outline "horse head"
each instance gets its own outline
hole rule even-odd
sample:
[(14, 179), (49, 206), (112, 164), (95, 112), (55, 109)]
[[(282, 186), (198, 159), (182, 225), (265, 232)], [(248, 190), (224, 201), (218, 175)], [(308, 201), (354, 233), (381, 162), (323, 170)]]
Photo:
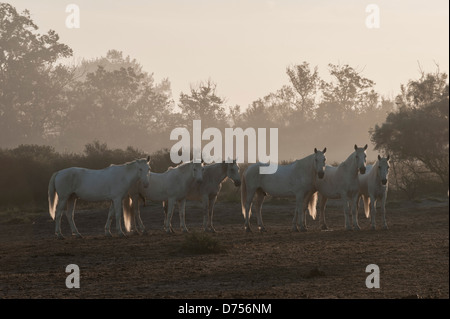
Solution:
[(324, 155), (327, 149), (326, 150), (326, 146), (323, 150), (324, 151), (320, 151), (315, 148), (314, 151), (315, 154), (314, 159), (314, 165), (319, 179), (321, 179), (324, 177), (325, 171), (325, 165), (326, 159), (325, 155)]
[(378, 156), (378, 173), (381, 179), (381, 181), (382, 185), (386, 185), (388, 180), (389, 167), (389, 159), (390, 157), (389, 154), (386, 158), (382, 158), (379, 154)]
[(147, 159), (145, 159), (137, 160), (136, 162), (138, 165), (138, 175), (143, 187), (146, 188), (149, 186), (149, 178), (148, 178), (150, 171), (150, 156), (148, 156)]
[(360, 173), (361, 174), (365, 174), (366, 170), (366, 150), (368, 146), (367, 144), (363, 147), (359, 148), (355, 143), (354, 147), (355, 151), (355, 158), (357, 167)]
[(239, 171), (240, 169), (238, 164), (237, 163), (236, 159), (235, 158), (232, 162), (228, 162), (227, 165), (227, 177), (233, 180), (235, 186), (238, 187), (241, 185), (241, 181)]
[(191, 162), (192, 173), (193, 179), (194, 177), (195, 182), (199, 183), (203, 182), (204, 163), (203, 160), (199, 161), (195, 161)]

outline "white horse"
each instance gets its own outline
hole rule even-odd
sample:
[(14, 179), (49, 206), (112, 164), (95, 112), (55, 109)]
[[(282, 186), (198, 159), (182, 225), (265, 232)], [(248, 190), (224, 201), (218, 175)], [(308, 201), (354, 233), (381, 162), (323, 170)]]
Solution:
[[(139, 199), (146, 200), (161, 202), (168, 201), (168, 214), (166, 214), (164, 222), (164, 228), (168, 234), (173, 232), (171, 224), (175, 203), (178, 202), (180, 212), (180, 216), (185, 214), (185, 208), (186, 196), (192, 188), (203, 181), (203, 175), (204, 167), (202, 162), (187, 162), (172, 168), (171, 166), (165, 173), (157, 173), (151, 172), (149, 178), (150, 186), (147, 188), (143, 188), (141, 183), (136, 183), (129, 188), (129, 198), (125, 198), (123, 202), (124, 207), (128, 207), (130, 209), (124, 209), (124, 219), (127, 230), (131, 230), (131, 223), (135, 225), (139, 232), (142, 232), (146, 229), (140, 217), (139, 204)], [(180, 220), (183, 230), (187, 230), (183, 220)]]
[[(190, 190), (186, 198), (187, 200), (200, 201), (202, 202), (203, 217), (203, 225), (204, 231), (215, 232), (212, 221), (213, 217), (213, 209), (219, 193), (222, 187), (222, 184), (228, 177), (233, 181), (235, 186), (240, 187), (241, 183), (239, 171), (239, 166), (234, 159), (233, 162), (229, 162), (215, 163), (204, 167), (203, 182), (195, 184)], [(180, 209), (180, 220), (183, 220), (183, 230), (187, 231), (185, 224), (185, 216)], [(165, 214), (167, 214), (167, 201), (165, 201), (164, 206)]]
[(121, 229), (122, 201), (127, 194), (130, 187), (140, 181), (145, 188), (149, 186), (148, 174), (150, 170), (148, 159), (140, 159), (120, 165), (112, 165), (103, 169), (97, 170), (75, 167), (64, 169), (54, 173), (49, 181), (48, 194), (49, 210), (50, 216), (54, 219), (56, 224), (55, 233), (58, 238), (64, 238), (61, 232), (61, 219), (64, 206), (67, 206), (66, 216), (71, 228), (72, 234), (81, 237), (75, 225), (74, 218), (75, 205), (78, 198), (88, 201), (102, 201), (107, 200), (112, 202), (110, 210), (115, 212), (116, 220), (116, 226), (119, 236), (125, 236)]
[[(358, 177), (358, 172), (363, 175), (366, 170), (366, 154), (367, 144), (362, 148), (360, 148), (355, 144), (354, 148), (355, 150), (348, 158), (337, 167), (326, 166), (325, 171), (325, 177), (322, 179), (317, 181), (317, 189), (319, 193), (320, 221), (322, 229), (327, 229), (325, 218), (325, 207), (328, 199), (341, 199), (344, 204), (345, 226), (346, 230), (352, 230), (349, 217), (349, 213), (352, 213), (352, 210), (356, 210), (356, 204), (358, 197), (359, 184)], [(353, 226), (356, 230), (360, 229), (357, 218), (357, 212), (355, 211), (352, 216), (353, 218)]]
[(357, 204), (357, 213), (359, 209), (360, 198), (363, 198), (365, 214), (367, 218), (371, 217), (371, 229), (375, 230), (376, 205), (378, 200), (381, 200), (382, 219), (383, 223), (383, 229), (388, 229), (386, 218), (386, 212), (385, 207), (387, 195), (388, 187), (389, 159), (389, 155), (385, 158), (383, 158), (378, 155), (378, 159), (373, 166), (371, 165), (367, 165), (367, 173), (359, 176), (359, 194)]
[[(296, 197), (296, 205), (292, 229), (297, 232), (299, 227), (301, 231), (306, 231), (306, 209), (308, 209), (311, 216), (315, 219), (317, 195), (315, 197), (315, 188), (316, 180), (324, 177), (325, 157), (326, 147), (322, 152), (314, 148), (314, 153), (302, 159), (293, 162), (287, 165), (278, 165), (277, 171), (273, 174), (259, 174), (259, 167), (265, 164), (256, 163), (248, 167), (242, 177), (241, 198), (242, 213), (245, 219), (245, 231), (251, 232), (249, 217), (250, 219), (253, 198), (256, 193), (256, 198), (254, 203), (257, 213), (257, 220), (259, 231), (266, 231), (263, 224), (261, 212), (264, 199), (267, 194), (278, 197)], [(301, 219), (297, 218), (301, 212)]]

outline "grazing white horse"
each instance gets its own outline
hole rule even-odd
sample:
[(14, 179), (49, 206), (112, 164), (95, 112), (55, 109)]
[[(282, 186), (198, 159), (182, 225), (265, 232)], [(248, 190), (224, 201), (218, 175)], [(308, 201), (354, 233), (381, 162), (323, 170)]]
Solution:
[[(239, 171), (239, 166), (234, 159), (233, 162), (226, 162), (210, 164), (204, 167), (203, 182), (195, 184), (190, 190), (186, 198), (187, 200), (200, 201), (202, 202), (203, 217), (203, 225), (204, 231), (215, 232), (212, 221), (213, 217), (213, 209), (219, 193), (222, 187), (222, 184), (228, 177), (233, 181), (235, 186), (240, 187), (241, 183)], [(185, 225), (185, 216), (180, 209), (180, 220), (183, 220), (184, 231), (188, 231)], [(167, 214), (167, 201), (165, 201), (164, 206), (165, 214)]]
[(150, 170), (149, 157), (146, 159), (140, 159), (120, 165), (112, 165), (106, 168), (97, 170), (75, 167), (67, 168), (54, 173), (49, 181), (48, 193), (49, 211), (50, 215), (56, 222), (55, 233), (58, 238), (64, 238), (61, 232), (61, 220), (63, 209), (67, 205), (66, 216), (71, 228), (72, 234), (81, 237), (75, 225), (74, 218), (75, 205), (77, 198), (88, 201), (102, 201), (107, 200), (112, 202), (110, 210), (115, 212), (117, 233), (121, 236), (125, 236), (121, 229), (122, 201), (127, 194), (130, 187), (140, 181), (145, 188), (149, 186), (148, 174)]
[[(354, 149), (355, 151), (343, 162), (338, 167), (326, 166), (325, 171), (325, 177), (322, 179), (317, 181), (317, 189), (319, 194), (320, 221), (322, 229), (327, 229), (325, 218), (325, 207), (328, 199), (341, 199), (344, 204), (345, 226), (346, 230), (352, 230), (352, 226), (349, 217), (349, 213), (352, 213), (352, 210), (356, 210), (356, 204), (358, 197), (359, 186), (358, 173), (364, 174), (366, 170), (366, 155), (367, 143), (363, 148), (359, 148), (355, 143)], [(360, 229), (357, 218), (357, 212), (355, 211), (352, 216), (353, 218), (353, 226), (356, 231)]]
[(385, 159), (378, 155), (378, 159), (373, 166), (368, 164), (366, 174), (359, 176), (359, 194), (357, 204), (357, 213), (359, 209), (360, 198), (363, 198), (365, 214), (367, 218), (371, 217), (371, 229), (375, 231), (376, 225), (376, 205), (379, 199), (381, 202), (382, 217), (383, 225), (383, 229), (388, 229), (386, 218), (386, 213), (385, 206), (387, 197), (388, 185), (389, 161), (389, 154)]
[[(123, 202), (124, 207), (128, 207), (130, 209), (124, 209), (124, 219), (127, 230), (131, 230), (131, 224), (135, 224), (138, 231), (143, 232), (145, 228), (140, 217), (139, 204), (139, 199), (161, 202), (168, 201), (168, 214), (166, 214), (164, 222), (164, 228), (168, 234), (173, 232), (171, 224), (175, 203), (178, 202), (180, 212), (184, 217), (186, 197), (190, 190), (198, 184), (202, 183), (203, 179), (204, 166), (202, 162), (187, 162), (172, 168), (171, 166), (165, 173), (157, 173), (151, 172), (149, 179), (150, 186), (147, 188), (143, 188), (141, 183), (134, 183), (129, 190), (129, 198), (125, 198)], [(187, 231), (184, 220), (181, 220), (183, 230)]]
[[(287, 165), (278, 165), (277, 171), (273, 174), (259, 174), (259, 166), (265, 164), (256, 163), (248, 167), (242, 177), (241, 198), (242, 213), (245, 219), (245, 231), (251, 232), (249, 217), (250, 219), (253, 198), (256, 193), (256, 198), (253, 204), (257, 212), (257, 220), (259, 231), (266, 231), (263, 224), (261, 212), (264, 199), (267, 194), (277, 197), (296, 197), (296, 205), (292, 229), (297, 232), (299, 227), (301, 231), (306, 231), (306, 209), (308, 209), (311, 216), (315, 219), (317, 195), (315, 196), (316, 189), (315, 188), (316, 180), (324, 177), (325, 157), (326, 147), (322, 152), (314, 148), (314, 153), (302, 159), (293, 162)], [(301, 214), (300, 220), (297, 216)]]

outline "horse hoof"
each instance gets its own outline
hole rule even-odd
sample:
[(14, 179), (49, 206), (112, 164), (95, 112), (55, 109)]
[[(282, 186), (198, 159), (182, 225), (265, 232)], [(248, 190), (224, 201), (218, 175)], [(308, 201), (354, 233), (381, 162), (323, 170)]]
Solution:
[(267, 232), (266, 228), (263, 226), (262, 227), (258, 227), (260, 233), (261, 232)]
[(246, 227), (245, 228), (245, 232), (248, 233), (252, 233), (252, 231), (250, 227), (250, 226)]
[(189, 233), (188, 229), (187, 228), (183, 228), (182, 231), (184, 233)]
[(293, 231), (291, 232), (299, 232), (299, 228), (298, 230), (297, 226), (293, 226), (291, 230)]
[(77, 234), (71, 234), (77, 238), (83, 238), (83, 236), (79, 233), (75, 233)]
[(300, 232), (307, 232), (307, 228), (303, 227), (300, 227)]
[(62, 234), (55, 234), (57, 239), (62, 240), (66, 239), (65, 238)]
[(385, 225), (381, 228), (384, 230), (388, 230), (389, 229), (387, 225)]
[(376, 229), (376, 227), (375, 226), (371, 226), (370, 229), (371, 231), (375, 231)]
[(112, 234), (109, 232), (105, 232), (105, 237), (112, 237)]
[(321, 226), (321, 230), (328, 230), (329, 229), (327, 225), (326, 224), (322, 224)]
[(359, 231), (362, 229), (358, 226), (355, 226), (354, 229), (355, 231)]

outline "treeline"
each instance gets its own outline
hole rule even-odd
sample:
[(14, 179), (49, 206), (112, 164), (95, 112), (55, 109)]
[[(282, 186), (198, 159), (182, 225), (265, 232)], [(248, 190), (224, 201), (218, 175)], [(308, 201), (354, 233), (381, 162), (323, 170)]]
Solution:
[[(392, 155), (394, 186), (412, 198), (422, 192), (421, 187), (431, 181), (439, 183), (440, 193), (448, 190), (449, 147), (448, 130), (449, 88), (447, 74), (440, 72), (439, 67), (432, 73), (420, 72), (419, 78), (400, 85), (399, 92), (396, 97), (384, 97), (375, 91), (375, 83), (350, 65), (328, 64), (328, 81), (322, 78), (317, 67), (304, 62), (286, 67), (286, 84), (277, 90), (257, 99), (247, 106), (229, 105), (226, 99), (218, 94), (217, 85), (211, 79), (192, 86), (189, 92), (180, 92), (177, 104), (173, 98), (169, 78), (156, 83), (151, 73), (145, 72), (139, 62), (116, 50), (109, 50), (104, 57), (83, 61), (76, 66), (63, 65), (60, 61), (73, 55), (72, 49), (59, 41), (58, 34), (52, 30), (41, 35), (27, 10), (19, 14), (11, 4), (0, 3), (0, 146), (2, 150), (2, 167), (8, 179), (2, 179), (2, 187), (10, 196), (0, 194), (5, 199), (21, 196), (19, 191), (14, 194), (7, 189), (8, 182), (23, 182), (23, 190), (34, 189), (26, 200), (37, 201), (46, 194), (45, 176), (56, 170), (69, 166), (104, 167), (112, 163), (119, 163), (160, 150), (161, 157), (175, 142), (169, 140), (170, 132), (177, 127), (187, 127), (191, 132), (192, 120), (201, 119), (203, 128), (214, 127), (221, 129), (228, 127), (278, 128), (279, 141), (278, 158), (282, 160), (294, 160), (310, 154), (314, 147), (327, 147), (329, 162), (339, 162), (352, 152), (354, 143), (361, 145), (372, 142), (373, 147), (368, 150), (369, 158), (376, 159), (377, 152)], [(35, 155), (30, 163), (34, 169), (24, 174), (27, 169), (25, 157), (17, 156), (22, 152)], [(94, 140), (106, 142), (111, 149), (99, 150), (105, 145), (99, 142), (85, 145)]]
[(70, 47), (60, 42), (56, 31), (40, 34), (28, 11), (18, 13), (14, 7), (5, 3), (0, 3), (0, 146), (10, 148), (22, 144), (50, 145), (59, 151), (82, 151), (85, 144), (95, 139), (108, 142), (111, 147), (123, 148), (129, 145), (151, 152), (171, 146), (170, 133), (175, 127), (191, 127), (193, 119), (201, 119), (203, 128), (212, 126), (221, 129), (228, 127), (275, 127), (279, 129), (279, 159), (295, 159), (307, 154), (315, 147), (331, 146), (338, 160), (350, 152), (354, 143), (364, 144), (370, 140), (368, 130), (384, 120), (388, 112), (394, 110), (395, 104), (392, 100), (380, 96), (374, 89), (375, 83), (362, 75), (362, 71), (347, 65), (329, 64), (327, 72), (332, 76), (328, 82), (321, 78), (317, 67), (310, 66), (307, 62), (286, 67), (286, 83), (278, 90), (256, 100), (249, 105), (228, 105), (225, 97), (218, 95), (216, 82), (207, 80), (191, 86), (190, 92), (180, 92), (176, 102), (172, 95), (169, 78), (156, 83), (152, 73), (145, 72), (139, 62), (116, 50), (107, 51), (106, 56), (91, 60), (84, 60), (78, 65), (73, 66), (61, 64), (61, 59), (70, 57), (74, 54)]
[(52, 146), (22, 145), (12, 149), (0, 149), (0, 191), (0, 208), (11, 207), (36, 207), (44, 209), (47, 204), (48, 183), (52, 174), (59, 170), (70, 167), (81, 167), (93, 169), (99, 169), (107, 167), (112, 164), (122, 164), (140, 158), (151, 156), (150, 164), (153, 172), (165, 172), (171, 164), (169, 150), (161, 150), (151, 154), (147, 154), (142, 151), (132, 147), (124, 149), (114, 149), (108, 148), (107, 144), (95, 141), (85, 145), (83, 153), (58, 153)]

